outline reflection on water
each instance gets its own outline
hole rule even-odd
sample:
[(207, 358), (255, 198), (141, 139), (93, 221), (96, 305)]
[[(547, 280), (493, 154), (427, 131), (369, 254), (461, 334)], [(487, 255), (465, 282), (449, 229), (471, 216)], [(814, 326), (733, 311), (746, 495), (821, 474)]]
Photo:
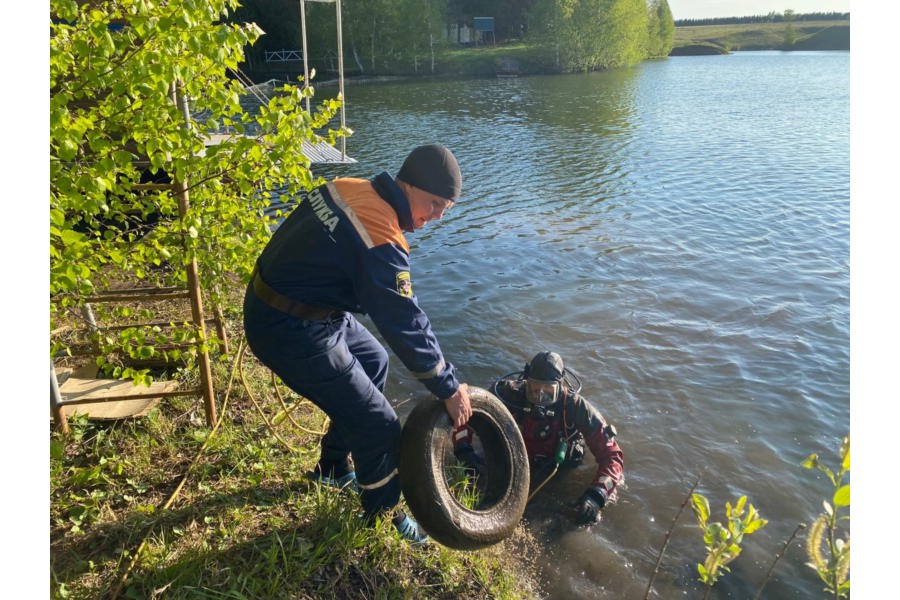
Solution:
[[(455, 151), (465, 175), (463, 197), (441, 222), (409, 236), (416, 294), (431, 319), (445, 353), (469, 383), (488, 388), (493, 379), (518, 368), (541, 348), (557, 350), (584, 382), (584, 393), (618, 429), (626, 466), (626, 488), (598, 527), (576, 530), (567, 519), (566, 507), (591, 480), (593, 462), (550, 482), (529, 507), (525, 520), (544, 544), (548, 598), (643, 598), (663, 537), (691, 485), (703, 471), (699, 488), (722, 519), (725, 503), (746, 494), (770, 525), (745, 541), (744, 553), (711, 594), (716, 598), (753, 598), (773, 558), (799, 522), (812, 522), (829, 490), (826, 482), (798, 466), (809, 453), (835, 458), (840, 438), (849, 432), (849, 53), (738, 53), (721, 57), (678, 57), (608, 74), (357, 86), (347, 88), (348, 151), (359, 164), (323, 169), (321, 175), (367, 176), (385, 170), (395, 172), (413, 146), (438, 140)], [(656, 598), (697, 595), (696, 564), (705, 555), (699, 531), (689, 510), (679, 520), (654, 585)], [(795, 541), (766, 588), (766, 597), (819, 598), (821, 586)], [(403, 415), (424, 390), (395, 360), (387, 390)]]

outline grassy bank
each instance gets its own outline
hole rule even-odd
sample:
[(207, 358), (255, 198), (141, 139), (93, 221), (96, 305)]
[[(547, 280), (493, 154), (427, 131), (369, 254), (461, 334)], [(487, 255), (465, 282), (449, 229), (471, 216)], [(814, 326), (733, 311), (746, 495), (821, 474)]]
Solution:
[[(188, 397), (166, 399), (145, 418), (129, 421), (103, 422), (71, 418), (72, 434), (66, 440), (51, 432), (50, 512), (51, 598), (107, 599), (114, 598), (374, 598), (534, 598), (538, 596), (532, 561), (534, 544), (522, 526), (504, 543), (476, 552), (459, 552), (434, 544), (416, 549), (400, 539), (388, 519), (367, 527), (361, 523), (356, 495), (314, 485), (303, 476), (317, 461), (319, 439), (326, 423), (324, 413), (279, 384), (248, 352), (238, 361), (240, 333), (239, 308), (226, 312), (234, 355), (217, 357), (214, 369), (220, 418), (217, 428), (207, 427), (201, 401)], [(160, 376), (181, 378), (190, 386), (191, 373), (156, 373)]]

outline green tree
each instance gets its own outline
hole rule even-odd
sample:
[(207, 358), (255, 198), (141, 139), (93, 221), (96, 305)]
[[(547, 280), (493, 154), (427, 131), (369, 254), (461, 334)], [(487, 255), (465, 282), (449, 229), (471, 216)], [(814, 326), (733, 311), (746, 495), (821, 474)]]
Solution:
[[(237, 6), (237, 0), (113, 0), (101, 1), (51, 0), (50, 75), (50, 250), (51, 329), (58, 311), (84, 303), (85, 296), (123, 279), (162, 287), (186, 285), (184, 267), (196, 259), (201, 287), (215, 303), (219, 283), (232, 275), (247, 278), (257, 255), (270, 235), (272, 221), (263, 212), (269, 202), (270, 190), (283, 189), (288, 198), (314, 183), (309, 160), (303, 153), (303, 141), (317, 141), (339, 106), (339, 100), (325, 102), (311, 115), (302, 110), (310, 92), (290, 86), (252, 116), (239, 104), (245, 90), (227, 74), (243, 60), (243, 48), (257, 40), (262, 32), (255, 24), (229, 24), (224, 21)], [(172, 190), (148, 192), (137, 185), (143, 179), (164, 176), (182, 184), (191, 201), (185, 215), (179, 209), (179, 194)], [(132, 353), (133, 330), (105, 341)], [(235, 134), (218, 145), (205, 146), (212, 133), (226, 131)], [(322, 134), (330, 143), (345, 132), (329, 130)], [(141, 352), (155, 354), (154, 346), (144, 343)], [(190, 104), (175, 105), (173, 93)], [(207, 341), (195, 338), (196, 348)], [(53, 355), (61, 349), (50, 344)]]
[(645, 0), (613, 0), (608, 6), (608, 11), (600, 21), (600, 35), (605, 41), (600, 49), (597, 67), (606, 69), (629, 66), (636, 64), (648, 57), (647, 39), (646, 34), (648, 27), (648, 15)]
[(668, 56), (674, 45), (675, 23), (667, 0), (651, 0), (648, 6), (648, 32), (647, 57), (656, 58)]
[(795, 18), (795, 12), (789, 9), (784, 11), (785, 30), (784, 31), (784, 49), (790, 49), (796, 41), (797, 37), (796, 31), (793, 25), (793, 22)]
[(644, 0), (553, 0), (536, 4), (530, 18), (535, 38), (559, 70), (564, 72), (587, 71), (620, 67), (635, 64), (647, 57), (648, 12)]
[(391, 48), (392, 54), (399, 63), (406, 63), (416, 75), (422, 72), (434, 73), (435, 50), (443, 44), (444, 36), (443, 0), (396, 0), (391, 22), (388, 26), (394, 33), (388, 37), (394, 44)]

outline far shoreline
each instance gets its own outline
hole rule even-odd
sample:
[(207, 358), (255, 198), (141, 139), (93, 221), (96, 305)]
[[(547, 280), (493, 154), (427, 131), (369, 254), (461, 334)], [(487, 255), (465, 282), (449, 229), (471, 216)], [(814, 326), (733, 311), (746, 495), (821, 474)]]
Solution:
[[(792, 23), (755, 23), (676, 26), (673, 47), (667, 56), (704, 56), (756, 51), (850, 51), (850, 19), (835, 21), (808, 21)], [(454, 48), (439, 61), (436, 73), (345, 73), (344, 84), (356, 85), (386, 83), (409, 80), (561, 74), (557, 71), (549, 70), (536, 59), (530, 45), (520, 42), (488, 47)], [(297, 83), (302, 77), (302, 67), (251, 68), (245, 65), (242, 70), (257, 84), (272, 81)], [(319, 73), (329, 78), (313, 82), (313, 86), (325, 88), (339, 85), (335, 74), (320, 69)], [(511, 74), (503, 70), (510, 64), (515, 66)]]

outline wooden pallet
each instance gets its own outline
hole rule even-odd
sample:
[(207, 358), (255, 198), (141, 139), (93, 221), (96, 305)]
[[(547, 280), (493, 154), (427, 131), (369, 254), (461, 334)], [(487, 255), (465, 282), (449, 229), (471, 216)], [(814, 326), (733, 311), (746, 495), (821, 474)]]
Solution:
[(170, 381), (159, 381), (151, 383), (149, 387), (144, 385), (136, 385), (130, 380), (119, 380), (93, 378), (90, 371), (81, 370), (77, 371), (59, 369), (57, 373), (60, 380), (59, 389), (61, 400), (61, 405), (65, 406), (67, 416), (86, 415), (91, 419), (102, 420), (112, 420), (143, 417), (158, 404), (164, 395), (170, 395), (178, 389), (178, 383)]

